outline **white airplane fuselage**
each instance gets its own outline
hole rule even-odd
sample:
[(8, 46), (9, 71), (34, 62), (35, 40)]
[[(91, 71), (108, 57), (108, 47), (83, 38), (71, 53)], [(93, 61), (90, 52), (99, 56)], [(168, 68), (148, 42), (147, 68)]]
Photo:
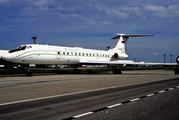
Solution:
[(8, 61), (10, 62), (26, 64), (63, 64), (74, 65), (79, 64), (80, 59), (81, 60), (102, 61), (115, 61), (120, 59), (124, 59), (128, 57), (128, 55), (124, 54), (122, 54), (116, 58), (113, 56), (115, 51), (112, 49), (107, 51), (101, 50), (83, 49), (84, 48), (74, 47), (64, 47), (58, 46), (44, 45), (33, 44), (29, 44), (25, 45), (21, 45), (26, 47), (24, 50), (10, 51), (2, 56), (3, 59)]

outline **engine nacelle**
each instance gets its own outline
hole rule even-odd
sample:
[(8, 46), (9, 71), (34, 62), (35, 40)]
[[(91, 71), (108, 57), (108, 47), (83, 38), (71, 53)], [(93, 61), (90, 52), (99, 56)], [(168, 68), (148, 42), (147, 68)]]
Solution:
[(119, 60), (120, 59), (124, 59), (128, 58), (128, 55), (126, 54), (121, 54), (119, 55), (118, 53), (114, 53), (113, 58), (114, 56), (114, 58)]
[(117, 58), (119, 57), (118, 53), (114, 53), (114, 57)]

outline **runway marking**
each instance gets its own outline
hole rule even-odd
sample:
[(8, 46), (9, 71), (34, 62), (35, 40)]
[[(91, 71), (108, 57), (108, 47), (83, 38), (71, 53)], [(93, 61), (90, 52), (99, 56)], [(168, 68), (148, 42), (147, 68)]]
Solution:
[(139, 100), (141, 98), (136, 98), (129, 101), (133, 102)]
[(111, 108), (116, 107), (122, 105), (122, 103), (117, 103), (119, 104), (116, 104), (106, 107), (110, 109)]
[(78, 115), (72, 117), (77, 118), (87, 115), (94, 113), (92, 112), (86, 112), (88, 113), (85, 113)]
[(168, 89), (169, 91), (174, 89), (175, 88), (170, 88)]
[(157, 93), (162, 93), (166, 91), (164, 90), (160, 91)]
[(146, 96), (148, 97), (153, 96), (155, 94), (150, 94), (148, 95)]
[(78, 115), (63, 119), (64, 120), (70, 120), (78, 118), (91, 114), (101, 111), (108, 109), (109, 109), (119, 106), (123, 105), (127, 103), (136, 101), (142, 98), (149, 97), (150, 97), (156, 94), (160, 94), (165, 92), (168, 91), (179, 88), (179, 86), (175, 86), (177, 87), (166, 89), (167, 90), (162, 90), (158, 92), (152, 93), (154, 94), (149, 94), (145, 96), (137, 97), (139, 98), (132, 99), (128, 101), (121, 102), (116, 104), (101, 108), (94, 110), (90, 112), (88, 112)]

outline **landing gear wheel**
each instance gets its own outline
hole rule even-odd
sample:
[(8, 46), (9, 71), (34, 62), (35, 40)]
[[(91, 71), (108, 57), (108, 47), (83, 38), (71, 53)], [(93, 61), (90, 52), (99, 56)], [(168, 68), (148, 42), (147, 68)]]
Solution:
[(117, 69), (119, 68), (116, 66), (114, 66), (113, 69), (113, 74), (122, 74), (121, 69)]
[(33, 75), (32, 72), (27, 72), (26, 75), (28, 76), (32, 76)]
[(80, 74), (81, 72), (82, 71), (77, 68), (80, 66), (73, 66), (73, 74)]
[(30, 73), (30, 69), (29, 64), (27, 68), (26, 76), (30, 76), (31, 77), (33, 75), (31, 71)]

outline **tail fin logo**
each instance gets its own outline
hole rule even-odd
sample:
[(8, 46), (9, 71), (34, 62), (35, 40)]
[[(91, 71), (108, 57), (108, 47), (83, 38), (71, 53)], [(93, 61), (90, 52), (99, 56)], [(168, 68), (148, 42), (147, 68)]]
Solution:
[(125, 41), (120, 42), (123, 43), (125, 43)]

